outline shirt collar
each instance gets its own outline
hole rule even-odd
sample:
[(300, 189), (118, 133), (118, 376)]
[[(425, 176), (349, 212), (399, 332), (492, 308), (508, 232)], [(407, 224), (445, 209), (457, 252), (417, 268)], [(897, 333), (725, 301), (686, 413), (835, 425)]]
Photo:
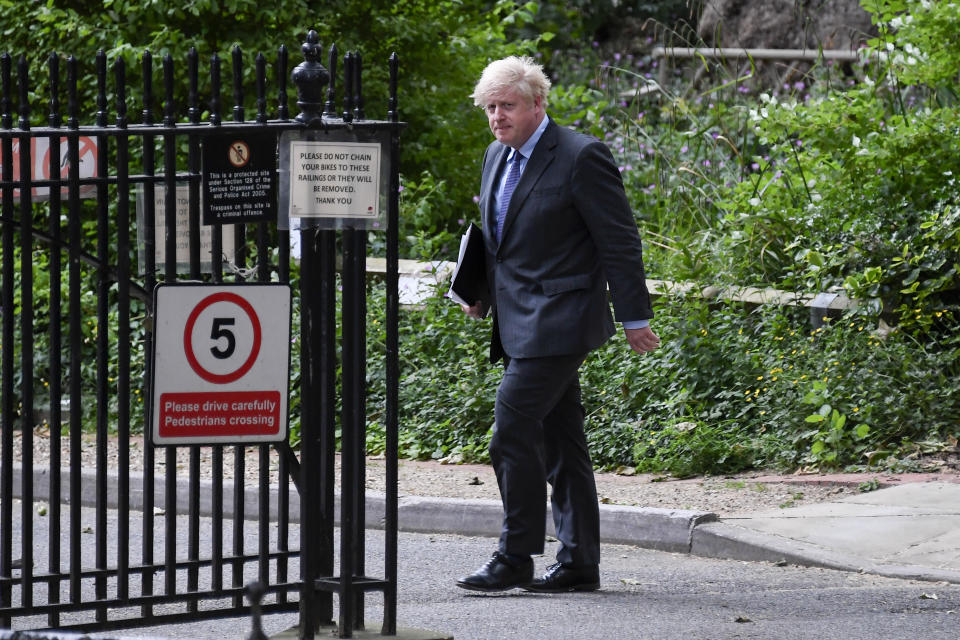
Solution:
[(511, 153), (510, 160), (513, 161), (513, 154), (520, 153), (525, 158), (530, 158), (536, 145), (542, 136), (549, 122), (549, 117), (545, 114), (543, 119), (536, 129), (522, 146), (517, 150), (512, 150)]

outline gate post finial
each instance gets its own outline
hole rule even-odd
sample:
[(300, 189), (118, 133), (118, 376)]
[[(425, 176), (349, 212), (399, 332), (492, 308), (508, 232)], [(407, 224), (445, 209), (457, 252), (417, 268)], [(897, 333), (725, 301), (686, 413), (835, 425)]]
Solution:
[(301, 48), (305, 61), (299, 64), (292, 72), (291, 78), (297, 88), (297, 102), (300, 112), (295, 119), (300, 122), (309, 125), (322, 121), (323, 99), (324, 88), (329, 81), (330, 77), (328, 71), (319, 61), (321, 53), (318, 33), (314, 30), (310, 30)]

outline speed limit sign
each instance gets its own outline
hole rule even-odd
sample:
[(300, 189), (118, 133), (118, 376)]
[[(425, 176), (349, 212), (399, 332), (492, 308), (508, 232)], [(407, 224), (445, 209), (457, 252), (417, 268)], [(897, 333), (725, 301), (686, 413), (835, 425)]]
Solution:
[(290, 289), (286, 284), (236, 284), (230, 285), (160, 284), (154, 292), (154, 350), (152, 384), (152, 437), (155, 445), (185, 445), (272, 442), (286, 439), (289, 367)]

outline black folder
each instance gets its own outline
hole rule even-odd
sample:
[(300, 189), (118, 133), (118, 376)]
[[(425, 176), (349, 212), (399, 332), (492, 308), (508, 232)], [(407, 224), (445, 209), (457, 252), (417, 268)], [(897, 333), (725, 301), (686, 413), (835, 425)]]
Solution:
[(462, 238), (457, 262), (451, 280), (450, 290), (448, 296), (456, 302), (472, 306), (478, 301), (482, 302), (485, 310), (489, 310), (491, 303), (491, 298), (487, 281), (485, 248), (481, 230), (475, 223), (471, 223)]

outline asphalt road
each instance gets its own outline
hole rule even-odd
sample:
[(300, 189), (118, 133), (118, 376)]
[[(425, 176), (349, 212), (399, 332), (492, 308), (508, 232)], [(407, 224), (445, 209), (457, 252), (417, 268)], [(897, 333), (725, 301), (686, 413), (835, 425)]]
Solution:
[[(607, 638), (654, 640), (721, 640), (732, 639), (955, 640), (960, 637), (960, 585), (909, 581), (856, 573), (705, 558), (616, 545), (604, 545), (601, 572), (602, 587), (599, 592), (555, 595), (534, 594), (516, 590), (494, 596), (457, 589), (454, 580), (483, 564), (496, 546), (493, 538), (404, 533), (400, 535), (398, 626), (430, 630), (461, 640), (545, 639), (554, 640)], [(92, 636), (135, 638), (171, 638), (195, 640), (245, 640), (251, 627), (248, 616), (187, 624), (109, 632)], [(367, 532), (367, 575), (382, 575), (382, 531)], [(263, 626), (270, 635), (296, 626), (296, 614), (270, 615)], [(378, 595), (367, 595), (367, 628), (380, 629), (381, 603)], [(547, 555), (536, 559), (538, 572), (552, 562), (553, 543), (548, 544)], [(38, 560), (44, 537), (38, 530), (36, 538)], [(296, 541), (300, 535), (294, 526), (290, 537)], [(107, 527), (116, 526), (113, 511)], [(43, 627), (45, 618), (31, 620)], [(206, 526), (201, 540), (209, 541)], [(298, 575), (298, 567), (292, 566), (291, 575)], [(246, 541), (255, 547), (255, 535)], [(85, 557), (92, 545), (84, 544)], [(37, 518), (42, 530), (45, 518)]]
[[(517, 590), (495, 595), (474, 594), (453, 586), (456, 578), (478, 567), (493, 550), (494, 540), (447, 535), (401, 534), (398, 626), (439, 631), (461, 640), (546, 639), (555, 640), (604, 638), (666, 640), (720, 640), (733, 639), (956, 640), (960, 635), (960, 586), (925, 582), (915, 582), (837, 571), (709, 559), (608, 544), (603, 548), (602, 589), (594, 593), (555, 595), (533, 594)], [(198, 640), (244, 639), (249, 630), (249, 620), (237, 619), (137, 631), (142, 634)], [(275, 615), (264, 621), (268, 635), (296, 625), (295, 615)], [(379, 628), (380, 601), (368, 595), (367, 621), (370, 629)], [(376, 571), (380, 533), (371, 531), (367, 544), (372, 553), (367, 568)], [(547, 556), (537, 559), (538, 571), (552, 560)]]

